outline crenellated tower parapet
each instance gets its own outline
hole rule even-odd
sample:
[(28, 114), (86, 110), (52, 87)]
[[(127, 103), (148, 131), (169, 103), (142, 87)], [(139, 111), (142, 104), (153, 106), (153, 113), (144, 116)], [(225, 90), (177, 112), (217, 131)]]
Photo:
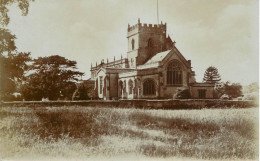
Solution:
[(135, 34), (140, 33), (152, 33), (157, 34), (155, 33), (160, 34), (166, 34), (166, 28), (167, 24), (165, 23), (164, 25), (161, 21), (161, 24), (152, 24), (140, 23), (140, 19), (139, 19), (137, 24), (136, 24), (132, 26), (128, 25), (127, 34), (127, 38)]

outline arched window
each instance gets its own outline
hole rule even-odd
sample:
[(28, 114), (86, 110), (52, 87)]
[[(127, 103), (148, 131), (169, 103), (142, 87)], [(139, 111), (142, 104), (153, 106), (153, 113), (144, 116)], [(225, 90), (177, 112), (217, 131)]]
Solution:
[(143, 94), (146, 95), (155, 95), (155, 84), (153, 80), (149, 79), (147, 80), (143, 83)]
[(103, 88), (103, 78), (104, 77), (100, 76), (100, 94), (102, 94)]
[(122, 97), (123, 93), (122, 95), (123, 91), (123, 82), (121, 81), (119, 81), (119, 97), (122, 98)]
[(148, 47), (152, 47), (152, 40), (150, 39), (148, 39)]
[(133, 38), (131, 44), (132, 42), (132, 50), (134, 50), (135, 42), (135, 40)]
[(128, 86), (129, 94), (132, 94), (133, 88), (133, 81), (130, 79), (128, 82)]
[(182, 74), (181, 65), (178, 61), (174, 61), (168, 65), (167, 70), (167, 84), (170, 85), (178, 85), (182, 84)]

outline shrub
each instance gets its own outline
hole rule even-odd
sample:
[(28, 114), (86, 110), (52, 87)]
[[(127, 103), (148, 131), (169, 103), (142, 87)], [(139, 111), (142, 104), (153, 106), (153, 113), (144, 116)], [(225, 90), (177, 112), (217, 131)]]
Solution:
[(189, 99), (190, 97), (190, 91), (187, 89), (178, 89), (177, 92), (174, 97), (176, 99)]

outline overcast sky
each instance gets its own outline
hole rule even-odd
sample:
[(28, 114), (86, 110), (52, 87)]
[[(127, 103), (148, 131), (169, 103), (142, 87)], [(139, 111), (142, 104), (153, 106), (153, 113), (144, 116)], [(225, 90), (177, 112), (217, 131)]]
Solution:
[[(30, 6), (28, 16), (21, 16), (20, 10), (15, 6), (10, 7), (10, 14), (11, 20), (8, 27), (17, 37), (16, 43), (18, 51), (31, 52), (33, 58), (40, 56), (48, 56), (56, 54), (63, 56), (69, 59), (77, 61), (79, 70), (85, 73), (85, 79), (90, 77), (90, 71), (91, 61), (94, 65), (104, 59), (108, 59), (112, 61), (115, 55), (118, 60), (122, 54), (126, 58), (127, 44), (126, 36), (128, 23), (133, 26), (140, 17), (141, 23), (157, 23), (156, 8), (156, 0), (35, 0)], [(258, 80), (258, 0), (159, 0), (159, 18), (163, 23), (167, 22), (167, 32), (176, 43), (177, 47), (186, 59), (190, 59), (198, 82), (202, 81), (203, 76), (206, 68), (212, 65), (218, 68), (223, 81), (239, 82), (244, 85)]]

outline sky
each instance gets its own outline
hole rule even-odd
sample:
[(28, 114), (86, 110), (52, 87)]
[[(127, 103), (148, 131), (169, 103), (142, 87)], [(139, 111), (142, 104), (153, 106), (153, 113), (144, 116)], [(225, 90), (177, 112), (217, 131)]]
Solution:
[[(11, 20), (8, 27), (17, 38), (16, 45), (21, 52), (30, 52), (33, 58), (60, 54), (68, 59), (77, 61), (79, 70), (85, 73), (84, 80), (90, 77), (90, 68), (91, 64), (100, 63), (102, 59), (112, 61), (115, 55), (118, 60), (121, 56), (126, 57), (127, 47), (127, 28), (128, 24), (135, 25), (139, 17), (142, 23), (157, 24), (157, 4), (156, 0), (54, 0), (36, 0), (30, 4), (28, 16), (22, 16), (18, 7), (13, 5), (9, 7), (9, 13)], [(253, 82), (258, 82), (259, 76), (259, 35), (258, 0), (159, 0), (159, 21), (167, 24), (167, 32), (172, 40), (176, 40), (176, 46), (186, 59), (191, 61), (193, 69), (196, 74), (196, 78), (197, 82), (201, 82), (206, 68), (210, 66), (216, 66), (223, 81), (237, 82), (243, 85), (247, 85)]]

